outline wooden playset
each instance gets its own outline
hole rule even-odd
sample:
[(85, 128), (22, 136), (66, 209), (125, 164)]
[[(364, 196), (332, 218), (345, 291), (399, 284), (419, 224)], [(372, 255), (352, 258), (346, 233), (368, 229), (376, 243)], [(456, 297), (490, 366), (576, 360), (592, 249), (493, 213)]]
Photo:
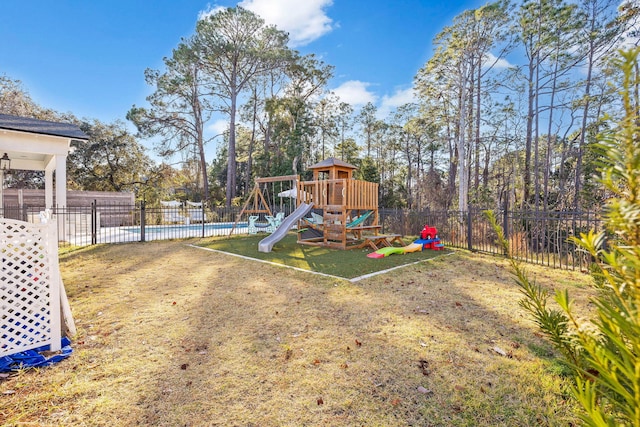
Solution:
[(335, 158), (329, 158), (308, 168), (313, 172), (313, 181), (301, 181), (298, 175), (280, 176), (256, 179), (254, 188), (241, 210), (229, 235), (231, 235), (242, 218), (258, 215), (262, 217), (273, 216), (269, 195), (276, 196), (276, 190), (266, 188), (277, 183), (288, 185), (288, 190), (277, 193), (280, 197), (287, 196), (295, 201), (296, 211), (312, 206), (312, 210), (306, 219), (301, 214), (298, 223), (298, 243), (342, 249), (371, 246), (382, 237), (398, 241), (399, 235), (379, 236), (382, 227), (379, 223), (378, 208), (378, 184), (370, 182), (353, 179), (353, 173), (355, 166)]
[(378, 184), (371, 182), (353, 179), (353, 172), (357, 167), (335, 158), (329, 158), (310, 167), (313, 172), (313, 181), (298, 182), (298, 205), (302, 203), (313, 204), (315, 220), (302, 219), (298, 227), (313, 230), (310, 234), (302, 232), (298, 234), (298, 242), (302, 244), (322, 246), (340, 249), (350, 249), (369, 245), (367, 233), (377, 238), (382, 227), (379, 223), (378, 208)]
[[(353, 179), (355, 166), (335, 158), (328, 158), (308, 168), (313, 172), (313, 181), (301, 181), (298, 175), (281, 176), (256, 179), (254, 188), (238, 216), (230, 234), (231, 235), (244, 214), (249, 215), (249, 232), (258, 230), (257, 220), (260, 215), (268, 220), (273, 217), (269, 197), (285, 197), (295, 200), (295, 211), (291, 210), (288, 218), (286, 230), (276, 233), (277, 225), (270, 228), (262, 227), (263, 231), (272, 232), (272, 237), (265, 238), (259, 245), (259, 251), (269, 252), (275, 242), (283, 238), (287, 231), (297, 223), (298, 235), (298, 243), (345, 250), (346, 249), (369, 247), (375, 251), (385, 247), (403, 246), (405, 252), (426, 249), (438, 250), (443, 248), (434, 227), (425, 226), (421, 234), (421, 239), (415, 241), (413, 245), (406, 246), (400, 234), (380, 234), (382, 227), (379, 222), (378, 201), (378, 183)], [(277, 193), (273, 186), (279, 182), (281, 192)], [(282, 192), (283, 184), (289, 189)], [(267, 187), (271, 185), (271, 192)]]

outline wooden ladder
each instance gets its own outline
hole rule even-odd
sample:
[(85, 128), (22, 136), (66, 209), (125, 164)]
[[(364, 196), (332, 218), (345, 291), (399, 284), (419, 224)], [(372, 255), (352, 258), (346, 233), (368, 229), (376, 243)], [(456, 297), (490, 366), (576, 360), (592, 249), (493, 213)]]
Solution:
[(324, 209), (324, 246), (342, 249), (346, 249), (346, 208), (342, 205), (327, 205)]

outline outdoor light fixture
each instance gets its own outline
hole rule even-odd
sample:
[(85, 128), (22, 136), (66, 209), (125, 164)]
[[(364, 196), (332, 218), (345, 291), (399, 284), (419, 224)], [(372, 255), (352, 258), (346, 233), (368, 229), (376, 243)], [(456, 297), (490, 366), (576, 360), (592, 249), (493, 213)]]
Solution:
[(0, 159), (0, 170), (5, 171), (10, 171), (11, 161), (6, 152), (5, 152), (3, 156)]

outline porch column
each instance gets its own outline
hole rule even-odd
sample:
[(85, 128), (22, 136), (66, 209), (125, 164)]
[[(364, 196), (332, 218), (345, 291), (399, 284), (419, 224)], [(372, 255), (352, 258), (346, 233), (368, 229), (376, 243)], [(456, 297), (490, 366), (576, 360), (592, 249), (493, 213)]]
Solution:
[(47, 168), (45, 171), (45, 209), (49, 209), (53, 208), (53, 170)]
[(67, 203), (66, 179), (66, 155), (56, 155), (55, 157), (56, 175), (55, 179), (56, 197), (56, 207), (65, 208)]

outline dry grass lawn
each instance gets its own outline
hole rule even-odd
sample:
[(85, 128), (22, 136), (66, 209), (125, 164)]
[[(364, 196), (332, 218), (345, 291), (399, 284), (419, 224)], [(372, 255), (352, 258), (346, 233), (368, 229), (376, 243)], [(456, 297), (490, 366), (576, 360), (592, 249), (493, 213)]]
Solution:
[[(460, 252), (354, 283), (318, 276), (199, 249), (178, 241), (89, 247), (61, 257), (61, 268), (78, 328), (72, 357), (47, 369), (20, 372), (0, 381), (0, 425), (17, 426), (498, 426), (570, 426), (576, 419), (560, 364), (518, 305), (519, 295), (503, 260)], [(586, 306), (589, 276), (532, 266), (528, 269), (543, 285), (567, 287)]]

